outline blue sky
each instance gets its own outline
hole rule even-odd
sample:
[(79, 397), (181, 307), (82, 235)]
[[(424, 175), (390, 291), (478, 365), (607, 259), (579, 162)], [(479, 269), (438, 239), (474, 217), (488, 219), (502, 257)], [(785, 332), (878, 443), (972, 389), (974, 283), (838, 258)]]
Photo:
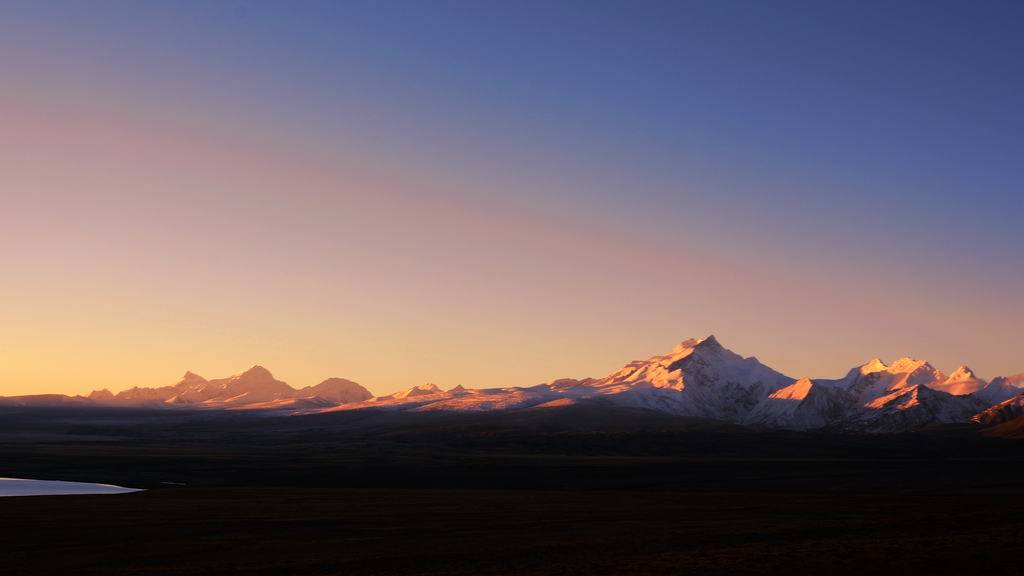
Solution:
[(338, 375), (359, 381), (382, 394), (430, 380), (444, 387), (527, 385), (563, 376), (602, 375), (630, 360), (662, 353), (683, 339), (715, 333), (724, 345), (796, 377), (833, 377), (876, 356), (926, 358), (948, 373), (965, 362), (986, 378), (1022, 370), (1024, 249), (1017, 229), (1024, 213), (1023, 6), (1012, 2), (322, 2), (1, 2), (0, 7), (0, 100), (7, 127), (0, 127), (8, 181), (0, 181), (2, 261), (7, 268), (4, 345), (19, 352), (0, 369), (11, 390), (91, 390), (103, 374), (111, 387), (166, 384), (186, 369), (214, 378), (259, 362), (296, 386)]

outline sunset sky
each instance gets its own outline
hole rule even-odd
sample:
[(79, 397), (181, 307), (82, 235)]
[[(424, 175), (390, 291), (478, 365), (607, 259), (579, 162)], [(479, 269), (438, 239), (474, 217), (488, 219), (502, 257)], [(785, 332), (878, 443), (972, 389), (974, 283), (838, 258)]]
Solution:
[(336, 376), (355, 380), (379, 395), (432, 381), (442, 388), (527, 386), (561, 377), (603, 376), (629, 361), (665, 353), (681, 340), (715, 335), (724, 346), (794, 377), (838, 377), (875, 357), (926, 359), (948, 374), (964, 363), (985, 379), (1024, 370), (1024, 2), (598, 2), (284, 2), (0, 1), (0, 395), (168, 385), (187, 371), (218, 379), (257, 363), (297, 388)]

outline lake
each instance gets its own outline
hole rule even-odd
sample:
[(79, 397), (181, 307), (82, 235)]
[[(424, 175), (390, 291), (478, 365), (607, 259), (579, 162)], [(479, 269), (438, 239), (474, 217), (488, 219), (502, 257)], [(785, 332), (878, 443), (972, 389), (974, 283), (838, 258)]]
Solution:
[(0, 497), (13, 496), (48, 495), (89, 494), (115, 494), (139, 491), (140, 489), (127, 488), (113, 485), (77, 482), (8, 478), (0, 478)]

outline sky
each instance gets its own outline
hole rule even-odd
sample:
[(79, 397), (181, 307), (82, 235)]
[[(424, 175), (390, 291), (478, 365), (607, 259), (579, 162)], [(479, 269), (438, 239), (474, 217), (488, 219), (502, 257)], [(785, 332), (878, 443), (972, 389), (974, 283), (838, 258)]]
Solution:
[(948, 374), (964, 363), (985, 379), (1024, 371), (1024, 5), (1018, 2), (474, 1), (457, 2), (94, 1), (0, 1), (0, 396), (171, 385), (187, 370), (218, 379), (258, 363), (297, 389), (333, 377), (349, 378), (379, 396), (432, 381), (443, 389), (527, 386), (563, 377), (603, 376), (631, 361), (665, 353), (680, 341), (714, 335), (724, 346), (793, 377), (836, 378), (871, 359), (923, 358)]

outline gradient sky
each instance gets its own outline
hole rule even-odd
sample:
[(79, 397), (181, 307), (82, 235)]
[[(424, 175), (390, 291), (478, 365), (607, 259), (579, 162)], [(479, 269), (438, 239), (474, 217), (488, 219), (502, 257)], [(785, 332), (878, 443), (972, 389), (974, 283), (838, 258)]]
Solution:
[(1024, 371), (1024, 2), (549, 2), (146, 2), (0, 2), (0, 395), (171, 385), (187, 370), (215, 379), (259, 363), (296, 388), (336, 376), (355, 380), (380, 395), (432, 381), (443, 388), (532, 385), (560, 377), (602, 376), (633, 360), (666, 352), (681, 340), (715, 335), (725, 346), (794, 377), (836, 377), (874, 357), (927, 359), (947, 374), (964, 363), (985, 379)]

